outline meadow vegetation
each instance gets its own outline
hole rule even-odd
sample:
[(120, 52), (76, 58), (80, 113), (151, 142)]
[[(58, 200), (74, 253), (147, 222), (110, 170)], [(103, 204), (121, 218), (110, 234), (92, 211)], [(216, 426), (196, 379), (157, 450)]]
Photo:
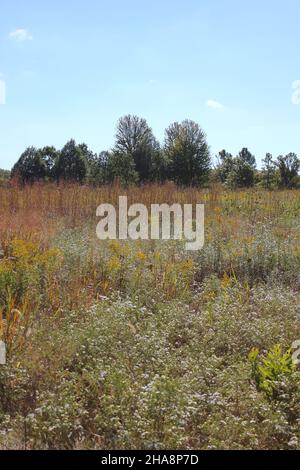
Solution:
[[(115, 184), (94, 188), (77, 184), (36, 183), (30, 186), (0, 186), (0, 338), (7, 344), (7, 366), (0, 366), (0, 448), (59, 449), (300, 449), (300, 373), (291, 361), (291, 344), (300, 338), (300, 191), (251, 189), (231, 191), (214, 184), (210, 189), (178, 188), (172, 183), (135, 186), (124, 189)], [(181, 203), (205, 203), (205, 247), (199, 252), (186, 252), (182, 241), (99, 241), (96, 237), (96, 207), (103, 202), (117, 205), (119, 195), (127, 195), (130, 203)]]

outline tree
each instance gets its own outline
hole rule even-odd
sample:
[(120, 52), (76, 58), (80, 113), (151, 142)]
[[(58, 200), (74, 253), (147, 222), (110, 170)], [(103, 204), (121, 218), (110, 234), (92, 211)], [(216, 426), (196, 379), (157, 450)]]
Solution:
[(8, 170), (0, 169), (0, 179), (7, 180), (10, 178), (11, 174), (12, 173)]
[(262, 170), (262, 182), (263, 186), (267, 189), (271, 189), (274, 186), (276, 173), (276, 166), (273, 160), (272, 154), (268, 153), (267, 153), (265, 158), (262, 161), (263, 165)]
[(5, 184), (9, 181), (11, 174), (11, 172), (7, 170), (0, 169), (0, 186)]
[(238, 156), (242, 162), (249, 164), (251, 167), (255, 168), (256, 164), (256, 160), (255, 156), (251, 154), (251, 153), (247, 148), (243, 148), (239, 154)]
[(88, 181), (95, 185), (107, 184), (109, 181), (109, 167), (110, 153), (106, 151), (102, 151), (99, 155), (94, 155), (93, 159), (90, 160), (89, 167), (89, 174)]
[(153, 169), (153, 163), (159, 151), (159, 145), (154, 136), (152, 130), (148, 125), (146, 120), (133, 115), (126, 115), (119, 120), (117, 127), (116, 140), (114, 152), (118, 159), (124, 157), (127, 163), (132, 159), (136, 171), (141, 182), (149, 180)]
[(165, 182), (168, 177), (168, 159), (165, 153), (159, 149), (157, 151), (153, 153), (152, 160), (151, 170), (150, 175), (150, 181), (154, 181), (162, 183)]
[(234, 159), (232, 155), (224, 150), (223, 150), (218, 154), (219, 163), (217, 167), (216, 174), (217, 172), (217, 179), (222, 183), (226, 183), (227, 180), (229, 176), (233, 169), (234, 163)]
[(41, 158), (45, 165), (46, 171), (46, 172), (45, 176), (50, 180), (51, 180), (55, 179), (56, 175), (56, 167), (59, 155), (59, 152), (55, 147), (51, 146), (47, 146), (43, 148), (38, 150), (39, 153)]
[(291, 188), (296, 187), (298, 183), (298, 175), (300, 167), (300, 161), (295, 153), (290, 153), (285, 156), (279, 156), (277, 160), (276, 165), (278, 167), (280, 175), (280, 187)]
[(79, 149), (81, 153), (83, 158), (85, 159), (86, 163), (88, 166), (93, 163), (96, 158), (97, 160), (97, 155), (88, 148), (87, 144), (83, 143), (78, 145), (78, 149)]
[(230, 187), (235, 188), (246, 188), (254, 186), (255, 176), (255, 172), (253, 166), (244, 160), (237, 156), (233, 161), (233, 166), (232, 170), (228, 176), (227, 182)]
[(60, 153), (57, 163), (56, 168), (56, 172), (57, 178), (67, 181), (74, 181), (82, 183), (86, 177), (87, 171), (87, 166), (82, 149), (78, 146), (76, 144), (74, 140), (70, 140), (63, 148)]
[(255, 169), (256, 161), (254, 156), (249, 152), (247, 148), (243, 148), (236, 158), (229, 153), (223, 150), (219, 153), (219, 164), (217, 168), (217, 174), (218, 178), (222, 183), (234, 188), (250, 187), (254, 185), (255, 179)]
[(22, 155), (14, 166), (11, 174), (12, 178), (17, 178), (22, 184), (31, 183), (45, 178), (46, 172), (46, 166), (38, 150), (34, 147), (28, 147)]
[(114, 151), (109, 156), (107, 164), (108, 166), (108, 178), (109, 182), (113, 182), (115, 180), (119, 180), (123, 186), (127, 186), (131, 184), (136, 184), (139, 178), (138, 174), (135, 169), (135, 164), (133, 159), (131, 155), (127, 154), (122, 154), (118, 152)]
[(186, 120), (181, 123), (175, 122), (166, 129), (165, 136), (165, 152), (169, 161), (170, 175), (176, 183), (186, 185), (199, 185), (207, 182), (210, 170), (211, 161), (210, 158), (210, 153), (205, 134), (198, 124), (190, 120)]

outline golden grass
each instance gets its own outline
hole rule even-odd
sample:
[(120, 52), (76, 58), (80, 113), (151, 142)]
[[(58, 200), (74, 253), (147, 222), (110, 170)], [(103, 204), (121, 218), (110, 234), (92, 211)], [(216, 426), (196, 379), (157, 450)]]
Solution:
[[(185, 188), (178, 188), (172, 182), (163, 185), (153, 184), (140, 187), (134, 186), (127, 189), (121, 188), (118, 184), (96, 188), (74, 184), (58, 185), (41, 183), (32, 186), (22, 187), (15, 186), (9, 187), (0, 187), (0, 199), (1, 229), (14, 228), (18, 225), (24, 229), (40, 225), (41, 218), (45, 219), (61, 217), (66, 217), (70, 222), (77, 223), (88, 218), (95, 217), (96, 207), (102, 203), (118, 204), (119, 195), (127, 195), (129, 203), (140, 203), (148, 206), (158, 203), (164, 203), (171, 204), (175, 203), (186, 204), (205, 203), (208, 216), (213, 209), (221, 215), (224, 207), (230, 203), (234, 209), (238, 208), (246, 210), (248, 214), (255, 215), (262, 211), (265, 216), (275, 216), (284, 210), (293, 209), (296, 204), (299, 208), (300, 190), (286, 190), (279, 191), (249, 190), (227, 191), (216, 185), (209, 189)], [(23, 218), (18, 219), (21, 213)]]

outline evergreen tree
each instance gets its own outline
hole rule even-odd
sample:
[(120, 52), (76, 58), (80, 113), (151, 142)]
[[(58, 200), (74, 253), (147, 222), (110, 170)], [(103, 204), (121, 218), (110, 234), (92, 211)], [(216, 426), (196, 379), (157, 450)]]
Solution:
[(218, 154), (219, 163), (216, 170), (217, 178), (221, 183), (226, 183), (231, 172), (232, 172), (234, 164), (234, 159), (232, 155), (224, 150), (223, 150)]
[(45, 175), (48, 179), (49, 180), (54, 180), (56, 177), (56, 167), (59, 156), (59, 151), (56, 150), (55, 147), (51, 146), (47, 146), (43, 148), (38, 150), (39, 153), (41, 158), (44, 163), (46, 169), (46, 173)]
[(80, 182), (80, 183), (84, 182), (87, 172), (87, 166), (84, 154), (82, 149), (78, 146), (76, 144), (74, 140), (70, 140), (63, 148), (60, 153), (58, 159), (56, 167), (56, 175), (58, 180), (73, 181)]
[(255, 156), (251, 154), (251, 153), (247, 148), (243, 148), (239, 154), (238, 156), (241, 161), (248, 164), (252, 167), (255, 168), (256, 164), (256, 160)]
[(36, 181), (41, 180), (45, 178), (47, 172), (46, 165), (41, 156), (39, 151), (33, 147), (28, 147), (25, 151), (14, 166), (11, 173), (12, 178), (16, 178), (23, 184), (28, 183), (32, 183)]
[(265, 189), (270, 189), (274, 186), (276, 173), (276, 168), (275, 164), (273, 160), (272, 154), (268, 153), (267, 153), (265, 158), (262, 161), (263, 165), (262, 170), (262, 183)]

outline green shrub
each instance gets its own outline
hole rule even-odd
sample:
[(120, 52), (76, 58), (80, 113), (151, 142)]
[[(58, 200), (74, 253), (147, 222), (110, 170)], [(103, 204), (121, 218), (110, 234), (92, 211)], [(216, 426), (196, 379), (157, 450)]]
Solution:
[(259, 390), (264, 391), (271, 399), (276, 395), (279, 381), (286, 376), (291, 375), (295, 369), (292, 357), (292, 350), (290, 349), (284, 353), (282, 345), (277, 344), (267, 353), (266, 357), (262, 358), (259, 355), (259, 349), (253, 349), (249, 355), (249, 359), (252, 365), (253, 378), (254, 378), (259, 389)]

